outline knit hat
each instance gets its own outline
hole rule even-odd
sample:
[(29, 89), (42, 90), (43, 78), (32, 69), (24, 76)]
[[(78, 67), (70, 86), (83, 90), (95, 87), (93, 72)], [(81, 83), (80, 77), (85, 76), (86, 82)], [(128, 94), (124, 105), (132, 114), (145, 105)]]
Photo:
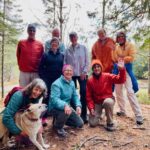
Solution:
[(35, 24), (29, 24), (27, 28), (27, 31), (31, 30), (36, 31), (36, 27)]
[(57, 37), (53, 37), (50, 42), (50, 44), (55, 41), (58, 43), (59, 46), (60, 42), (58, 38)]
[(94, 65), (97, 65), (95, 64), (100, 65), (100, 66), (103, 71), (103, 67), (101, 62), (99, 61), (101, 60), (95, 59), (94, 59), (91, 64), (92, 70), (93, 70)]

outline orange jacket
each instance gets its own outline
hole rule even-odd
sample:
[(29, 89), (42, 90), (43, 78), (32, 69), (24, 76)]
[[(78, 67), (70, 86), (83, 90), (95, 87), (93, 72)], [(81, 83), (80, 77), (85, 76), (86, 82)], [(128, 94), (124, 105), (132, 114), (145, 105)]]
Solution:
[(115, 43), (111, 38), (107, 38), (104, 44), (99, 40), (96, 41), (92, 48), (92, 60), (95, 59), (99, 59), (101, 62), (103, 66), (103, 72), (108, 72), (110, 73), (112, 69), (113, 65), (112, 56), (112, 52), (115, 48)]

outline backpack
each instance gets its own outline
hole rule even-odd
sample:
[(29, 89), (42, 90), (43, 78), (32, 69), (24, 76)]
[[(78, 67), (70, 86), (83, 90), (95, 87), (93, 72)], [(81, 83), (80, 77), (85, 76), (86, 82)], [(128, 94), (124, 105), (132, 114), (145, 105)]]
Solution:
[(9, 91), (9, 92), (6, 96), (4, 100), (4, 106), (6, 107), (8, 104), (12, 96), (15, 92), (20, 91), (24, 88), (22, 87), (15, 87), (10, 90), (12, 91)]

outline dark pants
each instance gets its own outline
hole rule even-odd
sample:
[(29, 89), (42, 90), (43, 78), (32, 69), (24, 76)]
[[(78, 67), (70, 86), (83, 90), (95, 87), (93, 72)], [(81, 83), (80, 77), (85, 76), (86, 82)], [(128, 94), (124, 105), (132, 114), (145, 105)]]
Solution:
[[(88, 80), (82, 80), (81, 81), (80, 76), (73, 76), (72, 78), (74, 82), (76, 87), (77, 87), (77, 80), (79, 82), (80, 90), (80, 98), (82, 106), (82, 110), (81, 117), (83, 120), (83, 121), (87, 120), (87, 111), (86, 96), (86, 81)], [(74, 106), (73, 107), (74, 109)]]
[(77, 127), (81, 128), (83, 125), (83, 121), (80, 116), (77, 115), (74, 109), (72, 109), (72, 113), (70, 115), (66, 115), (64, 112), (64, 110), (52, 109), (51, 112), (52, 116), (55, 118), (54, 122), (53, 126), (54, 124), (54, 128), (59, 129), (63, 128), (64, 125), (72, 126), (73, 127)]

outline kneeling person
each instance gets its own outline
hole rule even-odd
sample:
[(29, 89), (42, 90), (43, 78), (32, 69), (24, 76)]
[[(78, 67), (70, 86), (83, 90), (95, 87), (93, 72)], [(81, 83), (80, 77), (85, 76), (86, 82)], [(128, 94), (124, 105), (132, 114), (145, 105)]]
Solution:
[[(71, 65), (64, 65), (63, 70), (63, 75), (54, 82), (53, 83), (51, 87), (51, 96), (49, 102), (49, 109), (50, 113), (54, 116), (55, 119), (54, 120), (53, 126), (59, 136), (66, 137), (67, 133), (63, 128), (65, 124), (69, 126), (77, 127), (81, 128), (83, 125), (83, 121), (80, 116), (81, 112), (81, 103), (77, 94), (75, 87), (73, 80), (72, 82), (73, 69)], [(70, 103), (74, 103), (75, 107), (76, 105), (76, 110), (73, 109), (70, 105)]]
[(104, 73), (102, 72), (103, 68), (101, 62), (98, 60), (96, 59), (92, 61), (92, 69), (93, 73), (91, 77), (87, 80), (86, 95), (87, 105), (90, 112), (89, 119), (89, 123), (91, 127), (94, 127), (98, 125), (99, 121), (102, 111), (102, 109), (106, 109), (105, 110), (107, 121), (106, 129), (109, 131), (111, 131), (115, 130), (114, 124), (113, 121), (113, 109), (115, 102), (112, 89), (113, 84), (115, 83), (119, 84), (120, 83), (124, 83), (126, 78), (125, 73), (124, 63), (121, 59), (118, 63), (119, 71), (120, 71), (118, 75), (114, 75), (109, 73)]

